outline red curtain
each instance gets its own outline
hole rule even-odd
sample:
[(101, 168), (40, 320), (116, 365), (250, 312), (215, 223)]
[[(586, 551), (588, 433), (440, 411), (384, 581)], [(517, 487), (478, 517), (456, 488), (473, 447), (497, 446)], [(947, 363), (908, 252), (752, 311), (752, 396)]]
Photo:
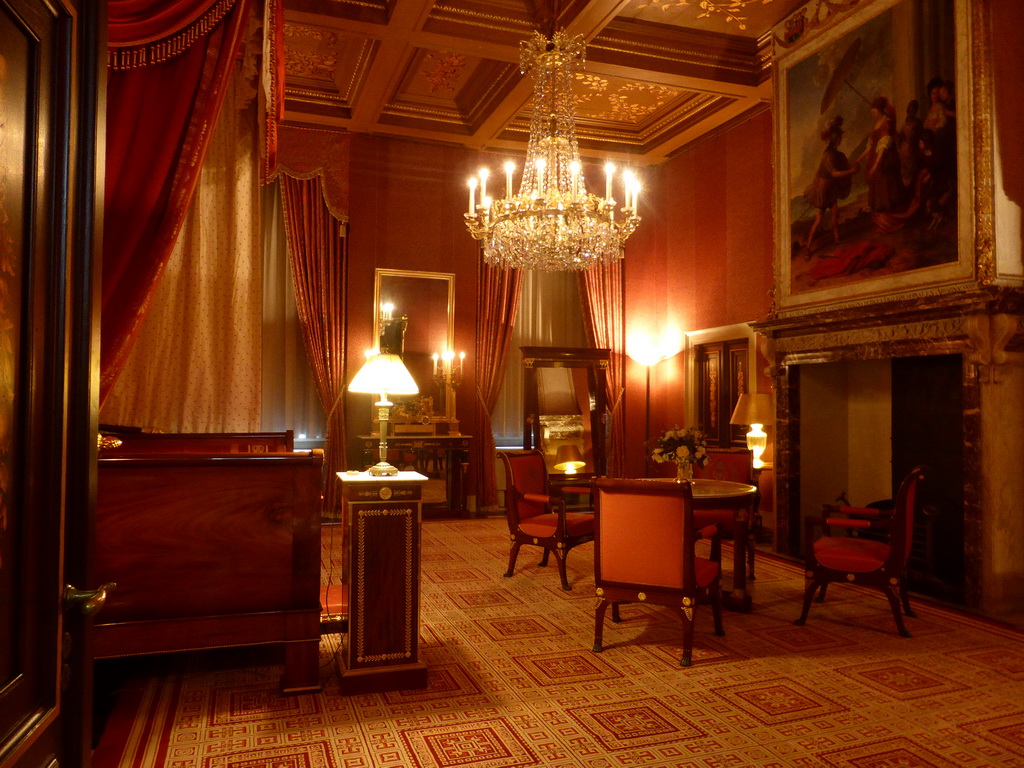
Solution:
[(611, 264), (592, 267), (579, 273), (579, 284), (588, 336), (593, 346), (610, 349), (610, 362), (607, 378), (607, 400), (611, 409), (610, 424), (608, 428), (608, 472), (610, 477), (623, 477), (625, 470), (625, 418), (624, 411), (625, 359), (624, 270), (622, 259)]
[(480, 436), (474, 449), (478, 453), (472, 457), (471, 465), (478, 468), (476, 475), (477, 506), (480, 510), (497, 507), (497, 487), (495, 471), (495, 443), (491, 423), (491, 417), (502, 385), (511, 342), (513, 328), (521, 294), (522, 274), (520, 270), (493, 267), (481, 261), (478, 285), (477, 320), (477, 339), (475, 353), (478, 393), (476, 412)]
[(250, 0), (113, 0), (109, 2), (106, 166), (101, 331), (101, 403), (105, 399), (124, 364), (175, 241), (196, 184), (242, 38)]
[(344, 408), (341, 403), (345, 390), (345, 333), (347, 270), (347, 255), (344, 222), (333, 216), (326, 203), (320, 176), (302, 180), (281, 173), (288, 247), (298, 315), (302, 326), (304, 342), (321, 402), (327, 416), (327, 434), (323, 493), (326, 512), (332, 517), (338, 517), (337, 485), (336, 472), (344, 470), (346, 449)]

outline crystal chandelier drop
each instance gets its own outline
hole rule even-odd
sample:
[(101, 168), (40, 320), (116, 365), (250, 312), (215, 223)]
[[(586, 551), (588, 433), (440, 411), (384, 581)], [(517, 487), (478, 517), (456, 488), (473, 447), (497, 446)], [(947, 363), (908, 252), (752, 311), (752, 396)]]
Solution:
[(483, 242), (484, 261), (497, 266), (554, 271), (579, 270), (621, 259), (623, 244), (639, 223), (637, 207), (640, 185), (631, 172), (622, 174), (622, 205), (612, 197), (615, 166), (606, 163), (604, 197), (586, 190), (576, 137), (572, 93), (573, 75), (584, 63), (585, 47), (582, 37), (558, 32), (548, 38), (538, 33), (521, 44), (521, 72), (533, 71), (535, 86), (528, 148), (518, 194), (513, 195), (514, 164), (506, 161), (504, 198), (493, 199), (487, 189), (489, 173), (485, 167), (469, 183), (469, 211), (464, 216), (472, 237)]

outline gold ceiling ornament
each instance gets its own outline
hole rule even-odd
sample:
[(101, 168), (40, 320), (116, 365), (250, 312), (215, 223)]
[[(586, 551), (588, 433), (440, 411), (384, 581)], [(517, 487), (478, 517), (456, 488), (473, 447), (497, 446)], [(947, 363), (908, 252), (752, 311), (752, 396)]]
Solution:
[(547, 38), (538, 32), (520, 44), (521, 72), (532, 72), (535, 82), (528, 148), (518, 193), (513, 195), (514, 162), (505, 162), (504, 198), (494, 200), (488, 192), (489, 169), (483, 168), (469, 182), (469, 207), (464, 217), (472, 237), (483, 242), (484, 261), (495, 266), (553, 271), (579, 270), (616, 261), (623, 256), (622, 246), (641, 220), (637, 213), (640, 184), (630, 170), (622, 174), (622, 205), (612, 197), (615, 166), (609, 162), (605, 167), (605, 196), (587, 191), (576, 137), (572, 85), (575, 73), (585, 61), (585, 46), (582, 37), (557, 32)]
[(740, 30), (746, 30), (746, 17), (741, 14), (748, 5), (759, 3), (763, 5), (769, 4), (773, 0), (701, 0), (695, 4), (692, 0), (646, 0), (637, 5), (638, 9), (653, 7), (666, 11), (672, 8), (680, 8), (695, 5), (700, 12), (695, 19), (710, 18), (714, 14), (721, 14), (727, 23), (735, 22)]

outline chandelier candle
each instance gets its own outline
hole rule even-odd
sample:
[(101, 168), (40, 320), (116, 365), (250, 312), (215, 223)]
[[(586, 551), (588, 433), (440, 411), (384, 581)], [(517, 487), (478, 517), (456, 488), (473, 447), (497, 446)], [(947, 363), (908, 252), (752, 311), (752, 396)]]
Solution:
[(533, 73), (535, 84), (529, 141), (518, 193), (513, 195), (514, 163), (505, 162), (505, 197), (493, 200), (487, 193), (488, 168), (469, 180), (469, 209), (464, 218), (471, 235), (483, 243), (484, 261), (497, 266), (557, 271), (585, 269), (593, 265), (612, 263), (622, 257), (624, 244), (640, 221), (637, 211), (640, 184), (635, 175), (628, 171), (622, 174), (622, 205), (616, 218), (616, 201), (612, 196), (616, 167), (610, 162), (605, 167), (605, 197), (587, 191), (575, 131), (572, 94), (573, 76), (584, 62), (585, 48), (582, 37), (557, 32), (549, 39), (538, 33), (521, 44), (521, 71)]

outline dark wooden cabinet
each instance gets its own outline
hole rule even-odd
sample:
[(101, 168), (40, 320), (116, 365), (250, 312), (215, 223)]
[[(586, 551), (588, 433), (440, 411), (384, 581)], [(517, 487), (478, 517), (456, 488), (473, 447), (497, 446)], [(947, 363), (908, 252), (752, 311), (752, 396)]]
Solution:
[(704, 432), (708, 447), (726, 448), (746, 446), (746, 427), (742, 425), (730, 425), (730, 417), (740, 394), (749, 392), (748, 349), (748, 339), (735, 339), (726, 341), (701, 344), (696, 347), (695, 359), (697, 372), (697, 403), (698, 426)]

